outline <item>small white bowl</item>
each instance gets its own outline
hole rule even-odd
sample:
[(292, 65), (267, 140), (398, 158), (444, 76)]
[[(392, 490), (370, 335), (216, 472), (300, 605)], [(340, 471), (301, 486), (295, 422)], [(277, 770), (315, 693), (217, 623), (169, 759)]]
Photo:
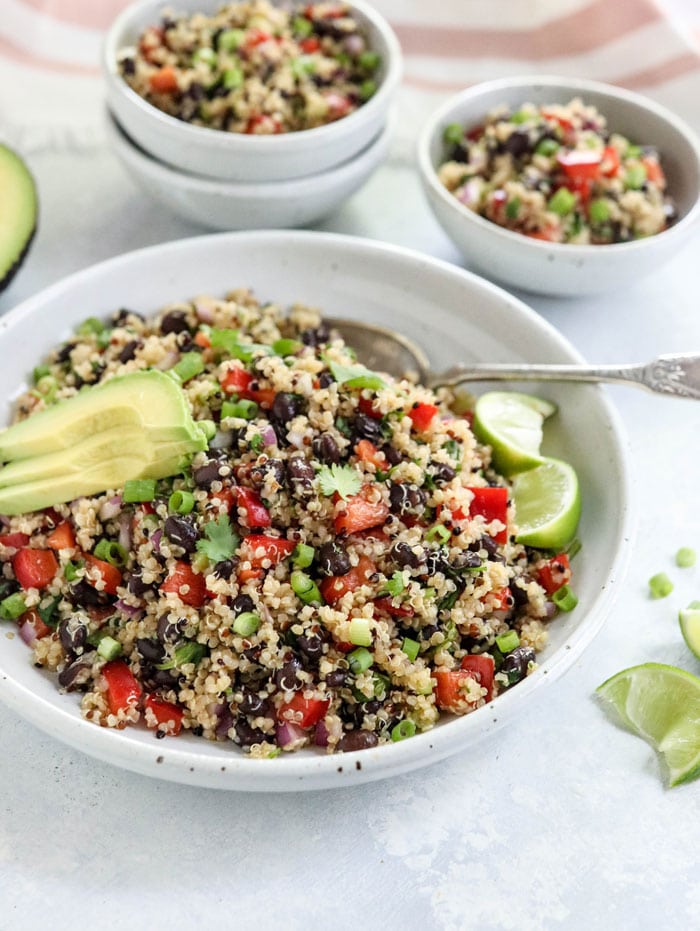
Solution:
[[(678, 252), (687, 241), (700, 216), (700, 143), (692, 130), (666, 108), (635, 93), (597, 82), (548, 76), (527, 76), (490, 81), (465, 90), (446, 102), (425, 126), (418, 143), (418, 160), (423, 185), (436, 218), (463, 253), (470, 267), (497, 281), (538, 293), (565, 296), (583, 296), (619, 287), (652, 272)], [(476, 126), (496, 107), (503, 104), (516, 108), (527, 101), (537, 105), (568, 102), (576, 95), (598, 108), (606, 118), (609, 128), (629, 136), (637, 143), (657, 146), (668, 182), (668, 188), (677, 205), (680, 217), (672, 227), (655, 236), (630, 242), (605, 245), (558, 244), (539, 241), (498, 226), (461, 204), (440, 182), (436, 172), (445, 157), (444, 128), (452, 122)]]
[(365, 149), (340, 165), (316, 174), (286, 181), (250, 182), (233, 183), (199, 176), (176, 170), (148, 155), (127, 136), (111, 115), (107, 114), (106, 127), (108, 137), (115, 152), (131, 177), (154, 199), (180, 216), (212, 229), (224, 230), (264, 229), (302, 227), (330, 214), (365, 183), (386, 156), (393, 122), (392, 118)]
[[(262, 136), (228, 132), (194, 125), (165, 114), (134, 92), (119, 74), (117, 63), (121, 51), (135, 45), (142, 30), (160, 19), (164, 0), (143, 0), (126, 8), (111, 26), (103, 46), (102, 69), (106, 81), (108, 106), (130, 137), (146, 151), (162, 161), (188, 172), (226, 181), (271, 181), (298, 178), (318, 173), (346, 161), (362, 150), (377, 136), (384, 124), (401, 77), (402, 59), (399, 43), (389, 24), (364, 0), (356, 0), (348, 5), (367, 33), (370, 47), (381, 55), (382, 62), (378, 74), (378, 89), (372, 98), (351, 114), (327, 125), (303, 131)], [(180, 0), (175, 5), (178, 11), (213, 13), (222, 5), (222, 0)]]

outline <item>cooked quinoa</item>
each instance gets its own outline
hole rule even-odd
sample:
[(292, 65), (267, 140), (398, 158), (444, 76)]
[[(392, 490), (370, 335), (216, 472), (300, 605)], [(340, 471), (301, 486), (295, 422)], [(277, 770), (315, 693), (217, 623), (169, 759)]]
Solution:
[(370, 48), (366, 34), (348, 6), (342, 3), (319, 3), (280, 8), (264, 0), (227, 4), (211, 17), (201, 13), (187, 15), (165, 10), (160, 24), (149, 27), (141, 35), (136, 49), (125, 52), (119, 60), (120, 72), (130, 87), (147, 101), (169, 115), (200, 126), (237, 133), (272, 134), (312, 129), (345, 117), (374, 95), (381, 61), (378, 53)]
[(496, 224), (534, 238), (559, 243), (594, 244), (620, 243), (657, 234), (674, 222), (676, 215), (675, 203), (666, 192), (666, 181), (657, 150), (649, 145), (638, 145), (619, 133), (608, 130), (605, 116), (577, 97), (565, 105), (552, 104), (538, 107), (528, 102), (514, 113), (503, 107), (491, 113), (482, 126), (464, 127), (457, 123), (447, 126), (444, 133), (448, 157), (438, 170), (440, 181), (463, 205)]
[[(515, 542), (516, 523), (506, 481), (491, 469), (488, 447), (480, 446), (451, 394), (367, 371), (313, 309), (295, 304), (285, 314), (275, 304), (262, 304), (246, 289), (219, 299), (205, 297), (168, 306), (150, 321), (123, 308), (107, 324), (91, 317), (35, 371), (35, 387), (18, 400), (18, 420), (117, 375), (150, 368), (174, 370), (196, 421), (212, 421), (210, 445), (176, 477), (159, 481), (138, 500), (120, 488), (3, 520), (1, 617), (14, 618), (38, 665), (56, 673), (60, 690), (82, 693), (82, 714), (98, 725), (120, 728), (141, 723), (162, 737), (188, 730), (207, 739), (234, 742), (254, 756), (265, 758), (313, 744), (330, 752), (368, 748), (430, 729), (442, 714), (465, 714), (477, 709), (533, 671), (556, 608), (548, 595), (569, 580), (568, 559), (524, 548)], [(27, 570), (40, 564), (48, 574), (40, 584)]]

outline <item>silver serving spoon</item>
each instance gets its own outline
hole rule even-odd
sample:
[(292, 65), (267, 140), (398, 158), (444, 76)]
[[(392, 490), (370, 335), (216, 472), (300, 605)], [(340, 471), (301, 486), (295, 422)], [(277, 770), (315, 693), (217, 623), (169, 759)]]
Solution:
[(465, 382), (486, 380), (612, 382), (641, 387), (660, 394), (700, 400), (700, 354), (675, 354), (663, 355), (649, 363), (596, 366), (584, 365), (473, 363), (455, 366), (442, 373), (432, 373), (425, 353), (410, 339), (382, 326), (345, 319), (328, 319), (327, 323), (354, 349), (360, 361), (369, 368), (400, 377), (410, 374), (429, 387), (455, 387)]

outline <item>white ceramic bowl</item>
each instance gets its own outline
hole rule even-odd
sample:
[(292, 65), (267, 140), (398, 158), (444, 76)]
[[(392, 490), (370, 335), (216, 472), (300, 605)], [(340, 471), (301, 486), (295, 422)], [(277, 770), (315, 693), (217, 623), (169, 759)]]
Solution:
[[(581, 358), (552, 326), (503, 290), (453, 266), (405, 249), (343, 236), (295, 231), (221, 234), (173, 242), (121, 256), (67, 278), (0, 318), (0, 347), (5, 363), (0, 369), (0, 397), (8, 399), (15, 395), (41, 357), (87, 316), (105, 316), (122, 305), (148, 315), (167, 302), (205, 293), (221, 294), (235, 285), (251, 286), (260, 298), (287, 304), (298, 300), (321, 308), (330, 315), (348, 316), (393, 326), (423, 346), (435, 369), (468, 360), (576, 362)], [(579, 534), (584, 546), (573, 567), (580, 607), (550, 624), (551, 640), (535, 673), (488, 705), (462, 718), (446, 719), (432, 730), (408, 740), (360, 752), (330, 755), (314, 749), (263, 761), (247, 758), (232, 744), (212, 743), (188, 734), (157, 741), (151, 731), (135, 727), (115, 732), (82, 720), (77, 695), (59, 695), (54, 678), (33, 667), (30, 652), (18, 636), (8, 641), (3, 634), (13, 625), (0, 621), (0, 697), (35, 725), (76, 748), (127, 769), (180, 782), (220, 788), (262, 791), (298, 790), (350, 785), (384, 777), (434, 762), (466, 747), (524, 712), (530, 698), (574, 663), (599, 629), (620, 583), (629, 525), (626, 462), (617, 418), (603, 391), (590, 385), (529, 385), (526, 389), (557, 401), (561, 411), (547, 428), (545, 451), (573, 461), (582, 484), (583, 514)], [(10, 418), (10, 404), (7, 400), (0, 421)], [(562, 708), (559, 726), (566, 728), (566, 711)]]
[[(303, 131), (266, 136), (232, 133), (192, 125), (163, 113), (132, 90), (118, 73), (117, 61), (122, 50), (135, 45), (143, 28), (158, 22), (163, 8), (163, 0), (143, 0), (128, 7), (117, 18), (108, 32), (103, 49), (102, 68), (106, 84), (108, 105), (130, 137), (143, 149), (162, 161), (187, 172), (229, 181), (268, 181), (292, 179), (315, 174), (346, 161), (366, 147), (382, 129), (401, 77), (401, 53), (397, 38), (388, 24), (369, 3), (359, 0), (348, 4), (368, 34), (370, 47), (381, 55), (382, 64), (378, 73), (378, 90), (372, 98), (350, 115), (325, 126)], [(215, 12), (222, 4), (222, 0), (180, 0), (172, 6), (179, 12)]]
[(151, 157), (134, 143), (108, 113), (106, 121), (107, 134), (114, 150), (130, 176), (153, 198), (179, 215), (209, 228), (221, 230), (265, 229), (305, 226), (330, 214), (365, 183), (386, 156), (391, 134), (392, 119), (380, 130), (379, 135), (351, 159), (320, 173), (286, 181), (250, 182), (233, 182), (219, 181), (178, 171)]
[[(666, 108), (635, 93), (597, 82), (546, 76), (528, 76), (503, 79), (475, 85), (447, 101), (426, 124), (418, 143), (418, 160), (423, 185), (435, 216), (466, 257), (469, 266), (495, 280), (534, 292), (573, 297), (614, 289), (655, 271), (687, 242), (700, 216), (700, 143), (691, 129)], [(659, 149), (669, 188), (679, 210), (679, 220), (668, 230), (643, 240), (609, 245), (575, 245), (542, 242), (500, 227), (465, 207), (440, 182), (435, 171), (446, 157), (442, 131), (452, 122), (476, 126), (501, 103), (516, 108), (526, 102), (537, 104), (565, 103), (578, 95), (605, 114), (610, 129), (627, 135), (640, 144), (654, 145)]]

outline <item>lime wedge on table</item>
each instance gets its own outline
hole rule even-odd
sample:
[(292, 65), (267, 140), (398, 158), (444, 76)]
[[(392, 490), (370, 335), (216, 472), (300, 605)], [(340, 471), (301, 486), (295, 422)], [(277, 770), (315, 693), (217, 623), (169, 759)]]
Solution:
[(560, 549), (573, 539), (581, 513), (581, 503), (579, 485), (576, 473), (568, 463), (554, 459), (547, 459), (539, 466), (515, 476), (512, 482), (512, 495), (515, 507), (515, 521), (518, 528), (517, 541), (525, 545), (547, 549)]
[(605, 681), (597, 690), (598, 696), (611, 704), (626, 727), (645, 740), (662, 755), (669, 770), (669, 784), (673, 786), (700, 777), (700, 679), (676, 667), (654, 663), (648, 663), (624, 670)]
[(494, 466), (498, 471), (507, 476), (533, 468), (542, 463), (543, 458), (540, 454), (543, 420), (556, 412), (556, 406), (549, 401), (521, 393), (494, 391), (480, 396), (475, 407), (473, 428), (478, 440), (492, 447)]
[(685, 609), (681, 609), (679, 613), (679, 622), (682, 634), (688, 647), (695, 656), (700, 660), (700, 602), (694, 601)]

